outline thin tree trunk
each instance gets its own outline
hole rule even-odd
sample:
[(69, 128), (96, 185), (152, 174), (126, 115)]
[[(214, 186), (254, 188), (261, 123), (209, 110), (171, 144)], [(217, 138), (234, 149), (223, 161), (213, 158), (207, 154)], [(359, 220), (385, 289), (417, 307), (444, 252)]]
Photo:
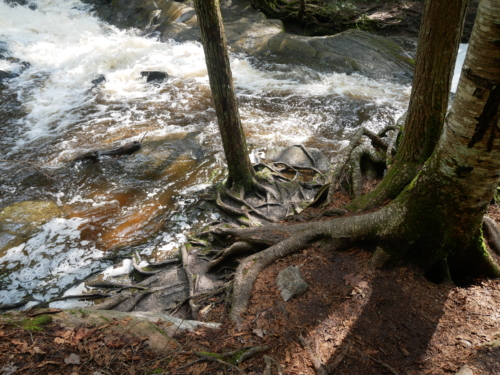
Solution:
[(415, 71), (409, 109), (400, 146), (392, 166), (379, 186), (365, 196), (353, 202), (349, 207), (356, 210), (367, 209), (381, 204), (388, 199), (394, 199), (415, 176), (419, 169), (432, 153), (442, 132), (448, 101), (454, 67), (465, 18), (468, 0), (460, 0), (438, 1), (426, 0), (419, 37)]
[(238, 188), (242, 186), (247, 189), (253, 186), (254, 171), (248, 156), (246, 141), (239, 114), (238, 105), (234, 89), (226, 40), (220, 9), (219, 0), (195, 0), (195, 7), (200, 27), (202, 43), (203, 44), (213, 100), (217, 116), (229, 172), (228, 184), (229, 188)]
[(306, 5), (306, 0), (299, 0), (299, 8), (297, 17), (299, 22), (302, 22), (304, 16)]

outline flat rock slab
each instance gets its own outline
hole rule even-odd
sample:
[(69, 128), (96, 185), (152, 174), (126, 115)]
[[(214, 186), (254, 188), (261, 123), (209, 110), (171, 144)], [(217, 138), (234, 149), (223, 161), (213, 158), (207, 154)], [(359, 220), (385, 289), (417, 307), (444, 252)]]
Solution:
[(285, 269), (280, 272), (277, 277), (277, 284), (279, 289), (281, 293), (282, 298), (287, 301), (306, 292), (309, 288), (307, 283), (303, 280), (300, 272), (299, 267), (292, 266)]
[(314, 167), (322, 171), (327, 171), (330, 165), (327, 158), (323, 155), (319, 149), (313, 148), (305, 148), (314, 161), (314, 166), (313, 161), (304, 151), (301, 147), (295, 146), (289, 147), (276, 147), (268, 150), (265, 157), (270, 160), (284, 162), (292, 166), (307, 167)]

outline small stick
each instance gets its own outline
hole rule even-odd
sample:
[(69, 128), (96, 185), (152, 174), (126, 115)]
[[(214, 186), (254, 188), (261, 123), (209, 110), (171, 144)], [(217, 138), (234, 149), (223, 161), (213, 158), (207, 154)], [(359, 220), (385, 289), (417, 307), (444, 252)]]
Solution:
[(238, 371), (239, 373), (244, 374), (244, 372), (240, 369), (238, 367), (226, 362), (219, 359), (200, 352), (196, 352), (194, 353), (200, 357), (204, 358), (207, 360), (217, 362), (221, 364), (223, 364), (233, 369)]
[(141, 145), (145, 137), (148, 133), (150, 131), (146, 131), (146, 132), (141, 139), (140, 141)]

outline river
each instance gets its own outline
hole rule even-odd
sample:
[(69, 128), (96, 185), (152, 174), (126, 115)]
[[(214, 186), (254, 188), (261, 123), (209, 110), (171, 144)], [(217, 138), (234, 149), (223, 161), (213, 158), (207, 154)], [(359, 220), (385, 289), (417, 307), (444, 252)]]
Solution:
[[(202, 46), (197, 43), (158, 42), (133, 31), (121, 31), (104, 23), (89, 13), (89, 7), (76, 0), (36, 0), (33, 6), (12, 6), (0, 1), (0, 47), (19, 60), (0, 59), (0, 70), (20, 75), (4, 81), (0, 109), (0, 210), (23, 201), (51, 202), (54, 214), (19, 238), (5, 232), (0, 235), (0, 304), (14, 303), (26, 298), (43, 301), (59, 296), (91, 275), (111, 274), (129, 270), (129, 264), (100, 259), (138, 249), (145, 260), (156, 261), (172, 256), (193, 225), (213, 218), (214, 214), (199, 212), (188, 217), (186, 208), (195, 203), (198, 194), (221, 175), (224, 160), (209, 88)], [(410, 87), (353, 75), (320, 73), (306, 68), (260, 62), (257, 67), (246, 56), (232, 55), (232, 66), (243, 124), (251, 147), (262, 152), (271, 147), (298, 144), (319, 148), (332, 159), (347, 143), (350, 135), (361, 125), (377, 130), (390, 123), (403, 113), (408, 103)], [(119, 158), (104, 158), (99, 162), (74, 162), (75, 157), (87, 151), (119, 146), (144, 137), (143, 148), (135, 154)], [(147, 83), (141, 71), (166, 71), (170, 77), (162, 83)], [(91, 82), (102, 74), (105, 82), (95, 85)]]

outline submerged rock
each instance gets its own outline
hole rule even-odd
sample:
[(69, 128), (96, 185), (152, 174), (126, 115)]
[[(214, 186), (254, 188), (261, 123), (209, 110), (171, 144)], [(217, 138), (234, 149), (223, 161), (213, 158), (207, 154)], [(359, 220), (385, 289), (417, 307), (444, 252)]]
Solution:
[(19, 245), (23, 242), (35, 231), (42, 225), (55, 217), (60, 216), (63, 212), (62, 208), (53, 202), (47, 201), (23, 201), (4, 208), (0, 213), (0, 257), (2, 257), (8, 249)]
[(104, 82), (106, 82), (106, 78), (103, 74), (99, 75), (90, 82), (95, 86), (96, 86)]
[(141, 74), (142, 77), (147, 77), (147, 82), (151, 82), (156, 81), (160, 82), (163, 81), (168, 78), (168, 74), (166, 72), (158, 71), (142, 71)]

